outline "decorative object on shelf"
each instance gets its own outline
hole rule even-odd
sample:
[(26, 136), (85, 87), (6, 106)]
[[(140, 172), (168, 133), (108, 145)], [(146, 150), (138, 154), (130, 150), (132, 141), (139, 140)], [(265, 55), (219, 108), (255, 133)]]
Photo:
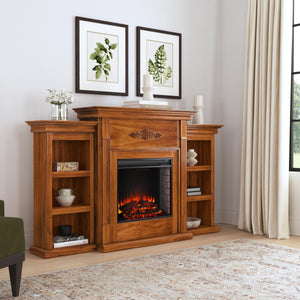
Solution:
[(70, 104), (74, 102), (74, 98), (71, 92), (65, 89), (48, 89), (48, 96), (46, 97), (46, 101), (47, 103), (51, 103), (51, 120), (68, 120), (68, 106), (66, 105)]
[[(63, 235), (59, 233), (59, 235), (54, 235), (53, 238), (53, 242), (56, 243), (65, 242), (70, 241), (81, 240), (85, 238), (84, 235), (76, 234), (71, 234), (67, 235), (63, 234)], [(61, 225), (64, 226), (66, 225)]]
[(153, 90), (152, 77), (148, 74), (144, 74), (143, 77), (143, 100), (149, 101), (153, 101)]
[(203, 107), (203, 96), (201, 95), (196, 95), (194, 98), (194, 102), (193, 109), (198, 112), (193, 116), (193, 124), (204, 124)]
[(71, 206), (75, 198), (75, 195), (72, 195), (72, 189), (67, 189), (63, 188), (58, 191), (58, 195), (59, 194), (56, 198), (56, 199), (60, 206), (68, 207)]
[(52, 171), (57, 172), (63, 172), (78, 171), (79, 169), (79, 162), (54, 162)]
[(83, 93), (128, 96), (128, 25), (121, 24), (86, 18), (80, 17), (75, 17), (75, 24), (76, 78), (76, 93)]
[(59, 225), (58, 229), (59, 235), (64, 236), (70, 236), (72, 233), (72, 226), (70, 225)]
[(192, 166), (196, 165), (198, 161), (197, 160), (195, 157), (197, 157), (197, 154), (194, 149), (188, 149), (187, 154), (187, 164), (188, 166)]
[(143, 96), (143, 88), (142, 86), (144, 70), (146, 70), (148, 75), (152, 77), (153, 83), (154, 97), (164, 98), (181, 99), (181, 33), (177, 33), (149, 28), (137, 27), (137, 96)]
[(192, 217), (187, 217), (187, 229), (193, 229), (199, 227), (201, 223), (201, 219), (200, 218)]

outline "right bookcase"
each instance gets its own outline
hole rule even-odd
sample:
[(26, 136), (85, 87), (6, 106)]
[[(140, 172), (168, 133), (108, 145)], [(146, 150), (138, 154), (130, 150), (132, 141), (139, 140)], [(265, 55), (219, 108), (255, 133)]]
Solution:
[(196, 158), (198, 162), (193, 166), (187, 166), (187, 191), (201, 189), (201, 195), (195, 191), (194, 193), (199, 195), (191, 195), (192, 193), (186, 193), (187, 197), (187, 217), (194, 217), (202, 219), (199, 227), (187, 230), (195, 235), (220, 231), (220, 228), (214, 224), (214, 148), (215, 134), (217, 134), (219, 128), (223, 127), (223, 125), (213, 125), (187, 124), (187, 149), (193, 149), (197, 154)]

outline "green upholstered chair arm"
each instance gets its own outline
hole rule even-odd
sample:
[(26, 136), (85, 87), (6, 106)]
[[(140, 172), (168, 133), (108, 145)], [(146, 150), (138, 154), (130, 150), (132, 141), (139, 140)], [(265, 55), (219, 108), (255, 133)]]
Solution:
[(0, 216), (4, 216), (4, 201), (2, 200), (0, 200)]
[(0, 216), (0, 259), (22, 252), (25, 250), (24, 227), (23, 221), (21, 218), (7, 217)]

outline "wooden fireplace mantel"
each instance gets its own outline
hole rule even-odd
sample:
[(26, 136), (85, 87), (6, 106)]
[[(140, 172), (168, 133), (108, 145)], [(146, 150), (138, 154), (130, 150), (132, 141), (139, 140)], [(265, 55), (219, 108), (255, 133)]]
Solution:
[[(184, 191), (186, 190), (186, 156), (187, 134), (186, 123), (195, 112), (191, 111), (147, 109), (115, 107), (96, 107), (73, 108), (78, 118), (83, 121), (92, 120), (97, 121), (96, 146), (95, 189), (95, 240), (99, 251), (105, 252), (129, 248), (192, 238), (192, 234), (187, 232), (185, 224), (186, 220), (186, 207)], [(173, 164), (172, 216), (168, 218), (139, 221), (117, 224), (117, 160), (132, 158), (160, 158), (163, 157), (172, 157)]]
[[(187, 125), (195, 111), (168, 110), (94, 106), (74, 108), (80, 121), (36, 121), (28, 122), (34, 135), (34, 165), (35, 241), (30, 251), (45, 258), (50, 257), (96, 250), (105, 252), (190, 239), (196, 234), (209, 233), (219, 231), (219, 227), (214, 225), (214, 137), (221, 125)], [(171, 175), (172, 196), (171, 214), (165, 217), (118, 223), (117, 219), (117, 164), (119, 159), (140, 159), (156, 158), (171, 158), (172, 164)], [(53, 235), (58, 234), (58, 226), (71, 223), (74, 233), (82, 234), (89, 239), (89, 244), (53, 249), (52, 240)], [(70, 207), (59, 207), (55, 200), (59, 189), (66, 186), (73, 189), (76, 196), (75, 204)], [(79, 161), (79, 170), (71, 172), (56, 172), (52, 170), (52, 162)], [(192, 147), (198, 154), (198, 164), (194, 166), (187, 166), (187, 151)], [(194, 229), (187, 229), (187, 217), (201, 217), (201, 225)], [(201, 186), (202, 195), (187, 195), (187, 186)], [(45, 228), (40, 226), (43, 219), (47, 220)]]
[(148, 119), (155, 120), (183, 120), (187, 121), (191, 120), (191, 116), (197, 112), (193, 111), (172, 110), (154, 109), (150, 109), (119, 107), (97, 106), (92, 107), (88, 107), (72, 108), (77, 114), (78, 119), (83, 120), (89, 119), (108, 118), (114, 118), (116, 117), (120, 119), (129, 119), (144, 120)]
[[(187, 122), (196, 111), (166, 110), (113, 107), (96, 107), (89, 107), (75, 108), (78, 119), (86, 121), (97, 121), (96, 146), (97, 150), (95, 154), (97, 163), (95, 169), (96, 173), (95, 178), (96, 185), (95, 198), (95, 239), (98, 250), (104, 252), (192, 238), (192, 232), (188, 232), (186, 224), (187, 210), (187, 199), (186, 195), (187, 185)], [(154, 157), (171, 157), (173, 161), (173, 210), (171, 218), (152, 220), (146, 220), (123, 224), (117, 224), (117, 188), (117, 160), (127, 158), (152, 158)], [(213, 128), (208, 126), (205, 130), (209, 129), (209, 134)]]

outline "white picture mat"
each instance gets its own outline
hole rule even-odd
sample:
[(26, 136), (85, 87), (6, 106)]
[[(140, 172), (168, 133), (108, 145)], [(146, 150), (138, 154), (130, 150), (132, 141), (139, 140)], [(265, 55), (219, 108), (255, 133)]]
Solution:
[[(80, 19), (79, 26), (79, 82), (80, 90), (86, 90), (108, 92), (117, 92), (121, 93), (126, 91), (126, 31), (124, 27), (122, 27), (81, 20)], [(95, 32), (103, 35), (107, 34), (117, 36), (119, 41), (118, 48), (118, 54), (117, 56), (119, 64), (119, 70), (117, 78), (115, 78), (114, 82), (106, 81), (100, 81), (104, 79), (102, 77), (98, 80), (88, 80), (88, 68), (91, 66), (88, 63), (90, 54), (89, 52), (97, 46), (88, 48), (87, 32)], [(114, 55), (115, 51), (112, 51)]]
[(151, 31), (147, 31), (142, 29), (140, 32), (140, 81), (141, 85), (140, 86), (140, 93), (143, 94), (142, 86), (143, 78), (143, 74), (149, 74), (148, 70), (147, 49), (146, 50), (147, 44), (147, 40), (156, 41), (161, 42), (162, 45), (167, 43), (173, 45), (173, 59), (172, 86), (160, 86), (153, 84), (153, 94), (173, 96), (178, 96), (179, 90), (180, 77), (179, 55), (180, 51), (179, 36), (162, 33), (155, 32)]

